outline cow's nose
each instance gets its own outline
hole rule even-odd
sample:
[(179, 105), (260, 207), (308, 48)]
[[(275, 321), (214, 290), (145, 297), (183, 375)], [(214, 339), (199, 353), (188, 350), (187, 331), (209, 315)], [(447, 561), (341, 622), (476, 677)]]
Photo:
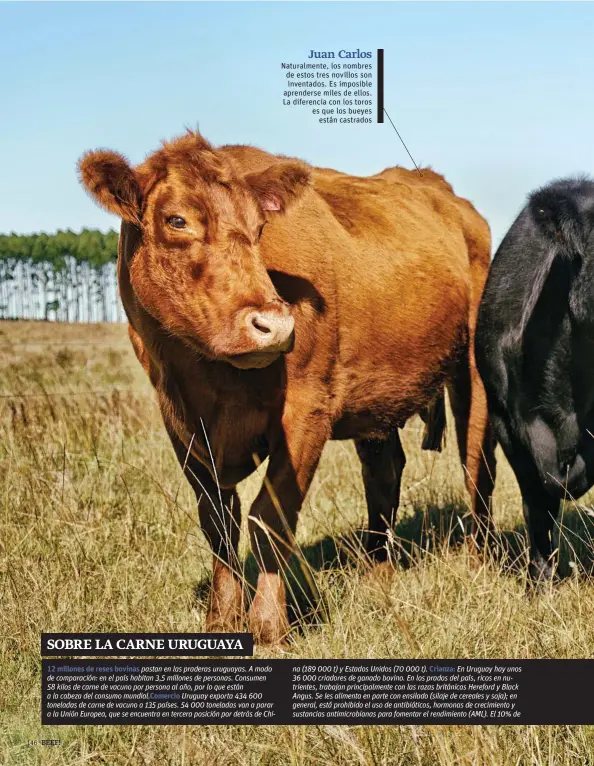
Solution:
[(251, 339), (257, 344), (258, 349), (273, 352), (284, 352), (292, 349), (294, 328), (294, 319), (288, 312), (273, 310), (250, 311), (246, 317), (247, 328)]

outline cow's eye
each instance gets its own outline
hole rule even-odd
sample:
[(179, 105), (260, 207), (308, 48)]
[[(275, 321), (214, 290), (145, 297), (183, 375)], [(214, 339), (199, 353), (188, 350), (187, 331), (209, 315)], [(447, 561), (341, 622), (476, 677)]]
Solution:
[(171, 216), (167, 218), (167, 223), (174, 228), (178, 229), (182, 229), (186, 227), (186, 222), (184, 218), (179, 216)]

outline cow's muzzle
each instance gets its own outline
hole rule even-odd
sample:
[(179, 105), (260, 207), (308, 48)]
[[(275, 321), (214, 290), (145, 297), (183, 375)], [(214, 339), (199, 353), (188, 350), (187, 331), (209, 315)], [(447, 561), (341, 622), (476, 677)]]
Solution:
[(254, 310), (247, 313), (244, 320), (248, 336), (256, 351), (272, 354), (288, 353), (294, 347), (294, 319), (285, 306), (276, 307), (266, 310)]
[(215, 359), (229, 363), (240, 369), (262, 368), (270, 365), (282, 355), (292, 351), (295, 343), (295, 323), (289, 306), (281, 301), (273, 301), (258, 309), (249, 308), (237, 317), (235, 325), (235, 337), (224, 336), (211, 342), (211, 348)]

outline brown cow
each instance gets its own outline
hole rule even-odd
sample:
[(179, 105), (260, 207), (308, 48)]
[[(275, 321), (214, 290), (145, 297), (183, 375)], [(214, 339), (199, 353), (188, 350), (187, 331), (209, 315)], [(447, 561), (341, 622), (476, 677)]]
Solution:
[(270, 457), (265, 480), (250, 512), (250, 538), (260, 571), (248, 625), (262, 642), (280, 642), (289, 632), (282, 567), (293, 546), (298, 513), (328, 439), (356, 439), (369, 508), (368, 550), (380, 558), (386, 555), (386, 531), (394, 521), (405, 458), (397, 430), (413, 415), (439, 407), (446, 384), (453, 407), (461, 456), (466, 469), (476, 529), (488, 526), (494, 464), (484, 391), (475, 367), (472, 344), (477, 309), (489, 265), (490, 237), (489, 227), (468, 201), (456, 197), (447, 181), (427, 168), (420, 173), (394, 167), (368, 178), (353, 177), (246, 146), (214, 147), (197, 133), (190, 132), (160, 148), (135, 169), (117, 152), (97, 151), (85, 154), (78, 165), (82, 182), (97, 202), (122, 219), (118, 279), (135, 351), (156, 389), (164, 421), (179, 460), (197, 496), (201, 526), (214, 551), (213, 580), (207, 618), (207, 630), (236, 630), (241, 625), (244, 601), (237, 552), (241, 517), (236, 485), (254, 471), (256, 462)]

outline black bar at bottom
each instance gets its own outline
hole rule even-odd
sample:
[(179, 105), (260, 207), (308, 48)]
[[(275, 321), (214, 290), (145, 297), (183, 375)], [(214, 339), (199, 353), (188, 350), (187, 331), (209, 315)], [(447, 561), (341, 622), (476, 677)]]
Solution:
[(167, 660), (42, 660), (42, 723), (54, 725), (87, 724), (401, 724), (540, 724), (581, 725), (594, 723), (594, 705), (590, 702), (594, 679), (594, 660), (288, 660)]
[(384, 49), (377, 49), (377, 123), (384, 123)]
[(75, 656), (110, 657), (191, 656), (253, 656), (253, 635), (248, 633), (227, 634), (207, 633), (41, 633), (41, 655), (46, 657)]

